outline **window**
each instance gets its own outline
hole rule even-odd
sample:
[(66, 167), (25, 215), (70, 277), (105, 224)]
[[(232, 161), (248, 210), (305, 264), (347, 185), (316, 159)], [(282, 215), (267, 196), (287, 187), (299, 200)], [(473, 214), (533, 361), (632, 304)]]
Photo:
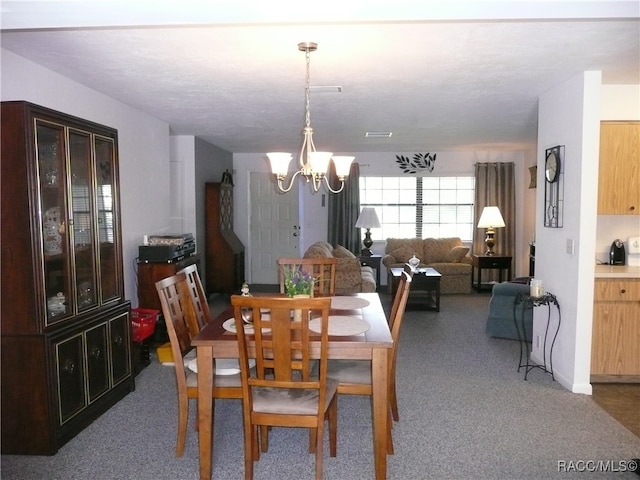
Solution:
[(374, 240), (383, 240), (390, 237), (397, 238), (460, 237), (463, 242), (471, 242), (473, 237), (475, 181), (474, 176), (460, 177), (364, 177), (360, 178), (360, 195), (361, 207), (369, 206), (375, 208), (381, 224), (381, 229), (373, 229), (371, 233)]

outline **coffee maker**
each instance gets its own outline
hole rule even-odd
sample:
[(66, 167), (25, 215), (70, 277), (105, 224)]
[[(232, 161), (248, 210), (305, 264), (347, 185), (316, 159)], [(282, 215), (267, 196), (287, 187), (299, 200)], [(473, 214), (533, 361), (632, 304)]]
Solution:
[(608, 262), (612, 265), (625, 265), (626, 261), (626, 254), (624, 244), (620, 239), (617, 239), (612, 242), (610, 249), (609, 256), (610, 261)]

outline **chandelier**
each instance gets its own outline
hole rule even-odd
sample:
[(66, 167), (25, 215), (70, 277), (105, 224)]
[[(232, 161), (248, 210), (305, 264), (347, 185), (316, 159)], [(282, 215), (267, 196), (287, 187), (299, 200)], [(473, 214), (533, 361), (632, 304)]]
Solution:
[[(313, 140), (313, 130), (310, 125), (310, 53), (317, 50), (317, 44), (312, 42), (298, 43), (298, 49), (306, 54), (305, 114), (305, 125), (303, 129), (303, 141), (299, 156), (299, 170), (294, 173), (289, 182), (289, 186), (285, 188), (285, 179), (288, 172), (288, 167), (293, 154), (282, 152), (274, 152), (266, 153), (271, 165), (271, 171), (276, 176), (278, 189), (285, 193), (291, 190), (294, 180), (300, 174), (306, 179), (307, 183), (311, 182), (314, 192), (318, 192), (323, 180), (328, 190), (333, 193), (338, 193), (343, 190), (345, 180), (349, 174), (351, 164), (355, 157), (351, 156), (334, 156), (332, 152), (321, 152), (316, 150)], [(333, 160), (337, 177), (340, 183), (337, 189), (332, 188), (327, 177), (330, 160)]]

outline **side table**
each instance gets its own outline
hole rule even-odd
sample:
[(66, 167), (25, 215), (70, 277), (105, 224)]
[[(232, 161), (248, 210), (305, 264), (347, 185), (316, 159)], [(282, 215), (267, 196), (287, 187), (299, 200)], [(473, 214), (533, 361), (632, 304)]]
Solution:
[[(535, 368), (539, 368), (544, 372), (550, 374), (555, 382), (553, 370), (553, 362), (552, 357), (554, 345), (558, 334), (561, 322), (561, 313), (559, 304), (557, 298), (551, 293), (547, 292), (542, 296), (538, 297), (534, 297), (524, 293), (518, 293), (514, 300), (513, 313), (516, 330), (520, 344), (520, 355), (518, 369), (518, 373), (523, 366), (525, 370), (524, 380), (527, 380), (527, 376), (530, 371)], [(548, 314), (543, 344), (543, 364), (534, 364), (530, 362), (530, 347), (531, 339), (527, 339), (524, 324), (524, 312), (526, 308), (531, 308), (546, 305)], [(549, 334), (552, 305), (554, 305), (558, 313), (558, 319), (557, 326), (550, 345), (549, 354), (549, 369), (547, 369), (547, 359), (546, 354)], [(521, 305), (520, 314), (518, 317), (518, 305)]]
[[(511, 279), (511, 268), (512, 258), (511, 256), (491, 255), (481, 255), (473, 254), (472, 257), (473, 262), (472, 265), (472, 278), (471, 276), (472, 287), (478, 292), (482, 292), (482, 269), (499, 269), (499, 282), (503, 282), (503, 271), (508, 270), (507, 280)], [(475, 272), (477, 268), (477, 279), (474, 286)]]
[(381, 261), (382, 255), (372, 255), (370, 256), (359, 256), (358, 259), (362, 266), (368, 266), (376, 270), (376, 287), (379, 288), (380, 284), (380, 277)]

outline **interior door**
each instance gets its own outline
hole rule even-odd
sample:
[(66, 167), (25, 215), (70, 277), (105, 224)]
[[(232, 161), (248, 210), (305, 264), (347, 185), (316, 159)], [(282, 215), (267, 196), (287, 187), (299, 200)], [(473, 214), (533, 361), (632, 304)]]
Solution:
[(272, 175), (266, 173), (252, 172), (250, 176), (250, 201), (251, 207), (250, 228), (251, 250), (251, 282), (257, 284), (278, 284), (277, 265), (277, 257), (299, 257), (299, 204), (297, 178), (291, 191), (287, 193), (279, 193), (272, 179)]

